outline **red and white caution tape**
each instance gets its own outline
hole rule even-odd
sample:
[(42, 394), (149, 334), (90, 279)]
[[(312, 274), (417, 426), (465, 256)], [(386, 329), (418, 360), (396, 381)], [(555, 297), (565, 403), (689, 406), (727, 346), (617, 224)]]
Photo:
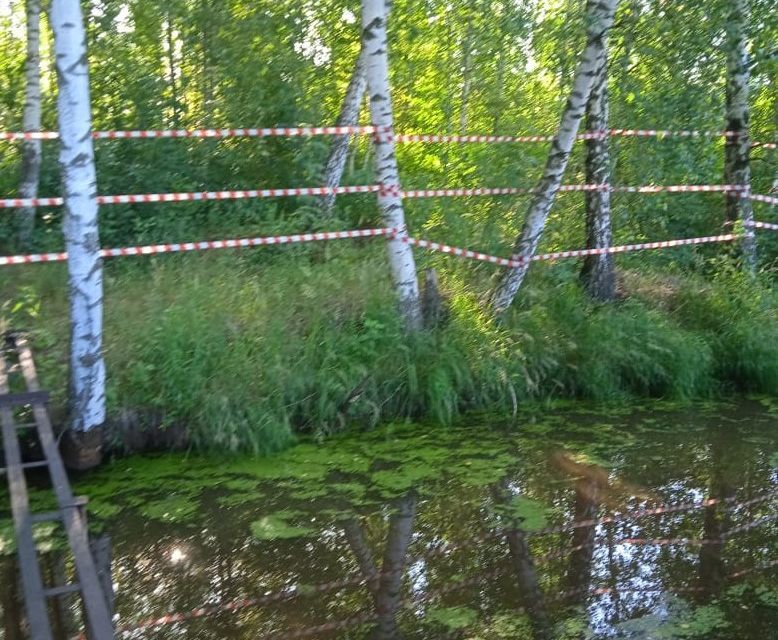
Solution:
[[(404, 143), (543, 143), (552, 142), (556, 136), (550, 135), (511, 136), (507, 135), (446, 135), (424, 134), (399, 134), (394, 137), (397, 142)], [(733, 131), (653, 130), (619, 129), (612, 129), (605, 131), (590, 131), (581, 133), (576, 136), (577, 140), (601, 139), (607, 137), (653, 137), (657, 138), (680, 137), (709, 138), (715, 137), (736, 138), (740, 133)], [(778, 143), (754, 142), (754, 146), (770, 149), (778, 148)]]
[[(170, 130), (93, 131), (91, 136), (95, 139), (142, 139), (165, 138), (225, 138), (248, 137), (306, 137), (326, 135), (360, 135), (380, 133), (392, 131), (390, 127), (360, 126), (332, 126), (328, 127), (291, 127), (259, 128)], [(33, 140), (53, 140), (59, 138), (59, 132), (0, 132), (0, 141)]]
[[(311, 196), (366, 193), (378, 192), (382, 190), (381, 185), (358, 185), (356, 186), (322, 187), (288, 188), (252, 190), (234, 190), (199, 192), (164, 193), (160, 194), (133, 194), (96, 196), (97, 203), (101, 205), (170, 202), (202, 201), (264, 198), (299, 196)], [(37, 206), (61, 206), (65, 200), (59, 196), (54, 198), (21, 198), (0, 200), (0, 208), (11, 208)]]
[[(358, 135), (391, 133), (392, 127), (367, 126), (286, 127), (260, 128), (228, 128), (200, 129), (95, 131), (91, 133), (94, 139), (214, 138), (256, 137), (307, 137), (325, 135)], [(539, 143), (550, 142), (555, 139), (555, 135), (528, 135), (524, 136), (405, 134), (400, 134), (393, 137), (399, 143)], [(729, 131), (658, 130), (612, 129), (607, 131), (588, 131), (577, 135), (577, 140), (584, 140), (608, 137), (654, 137), (658, 138), (679, 137), (718, 137), (733, 138), (738, 136), (739, 132)], [(0, 132), (0, 141), (37, 140), (54, 140), (59, 138), (59, 132), (41, 131), (39, 132)], [(778, 143), (762, 142), (755, 142), (754, 146), (770, 149), (778, 148)]]
[[(405, 198), (494, 196), (507, 195), (529, 195), (535, 193), (535, 189), (513, 188), (465, 188), (443, 189), (402, 190), (398, 185), (384, 185), (377, 184), (333, 187), (313, 187), (248, 190), (235, 190), (146, 194), (131, 194), (96, 196), (97, 203), (102, 205), (246, 199), (303, 196), (313, 196), (372, 193), (399, 195)], [(770, 203), (778, 203), (778, 197), (750, 194), (748, 187), (741, 185), (665, 185), (615, 186), (599, 184), (560, 185), (558, 192), (610, 191), (616, 193), (656, 194), (661, 193), (700, 193), (704, 192), (741, 193), (743, 197)], [(0, 199), (0, 209), (8, 208), (51, 206), (60, 206), (65, 202), (62, 197), (20, 198)]]
[[(405, 242), (419, 247), (472, 259), (510, 267), (517, 267), (524, 264), (524, 260), (517, 258), (504, 258), (440, 243), (398, 235), (398, 230), (390, 228), (377, 228), (330, 232), (323, 232), (251, 238), (150, 245), (103, 249), (99, 252), (102, 258), (136, 256), (215, 249), (245, 248), (259, 246), (354, 238), (382, 236), (394, 236)], [(548, 261), (592, 255), (599, 255), (709, 243), (732, 241), (739, 237), (736, 233), (722, 235), (616, 246), (600, 249), (585, 249), (538, 254), (531, 257), (529, 261)], [(47, 262), (67, 261), (67, 252), (52, 253), (0, 256), (0, 266)]]
[(752, 226), (756, 228), (769, 230), (773, 230), (778, 231), (778, 224), (762, 222), (760, 221), (754, 221), (748, 226)]
[[(562, 192), (609, 191), (615, 193), (640, 193), (645, 194), (668, 193), (730, 192), (736, 193), (748, 191), (748, 187), (741, 185), (667, 185), (615, 186), (604, 184), (583, 184), (581, 185), (561, 185), (557, 191)], [(400, 192), (403, 198), (444, 197), (510, 195), (530, 195), (535, 193), (535, 189), (511, 188), (456, 188), (454, 189), (440, 189), (408, 190)]]
[[(441, 243), (400, 235), (396, 228), (376, 228), (331, 232), (323, 232), (236, 239), (150, 245), (102, 249), (99, 255), (104, 258), (148, 255), (216, 249), (243, 248), (270, 245), (380, 236), (394, 236), (409, 244), (431, 250), (508, 267), (517, 267), (525, 264), (525, 259), (518, 257), (505, 258)], [(544, 261), (645, 250), (652, 250), (683, 246), (732, 241), (738, 238), (738, 234), (724, 234), (720, 235), (613, 246), (599, 249), (584, 249), (536, 254), (529, 258), (529, 262)], [(67, 261), (67, 252), (50, 253), (0, 256), (0, 266), (47, 262)], [(753, 227), (778, 231), (778, 224), (754, 222)]]
[(774, 196), (765, 195), (757, 194), (750, 194), (748, 197), (752, 200), (756, 201), (763, 202), (775, 205), (778, 205), (778, 197)]
[[(149, 245), (117, 248), (100, 249), (100, 256), (104, 258), (113, 257), (136, 256), (215, 249), (231, 249), (319, 241), (396, 235), (396, 230), (391, 228), (373, 228), (342, 231), (284, 235), (237, 239)], [(0, 266), (45, 262), (65, 261), (68, 257), (67, 252), (32, 254), (0, 257)]]
[[(672, 247), (732, 241), (738, 238), (738, 234), (724, 234), (722, 235), (622, 245), (615, 246), (599, 249), (585, 249), (537, 254), (530, 257), (528, 261), (552, 261), (560, 259), (596, 255), (602, 255), (643, 250), (663, 249)], [(409, 237), (399, 237), (402, 241), (416, 246), (457, 256), (509, 267), (520, 267), (527, 261), (518, 257), (506, 258), (496, 256), (426, 240)]]

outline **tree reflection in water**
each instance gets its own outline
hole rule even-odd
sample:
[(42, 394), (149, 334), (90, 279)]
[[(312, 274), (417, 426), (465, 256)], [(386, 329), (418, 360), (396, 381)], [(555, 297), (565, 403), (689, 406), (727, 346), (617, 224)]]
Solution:
[[(536, 530), (546, 525), (527, 521), (506, 506), (518, 499), (536, 503), (550, 526), (595, 519), (614, 512), (632, 512), (659, 504), (698, 503), (709, 497), (745, 500), (777, 490), (778, 479), (769, 457), (778, 447), (774, 418), (707, 425), (705, 415), (687, 429), (635, 432), (636, 446), (619, 451), (606, 471), (576, 452), (576, 435), (588, 443), (592, 430), (572, 431), (563, 446), (517, 436), (512, 442), (512, 465), (490, 465), (488, 454), (477, 465), (462, 461), (466, 474), (428, 469), (418, 462), (411, 469), (423, 479), (412, 484), (393, 474), (400, 456), (379, 461), (380, 477), (403, 488), (392, 493), (368, 473), (326, 477), (304, 495), (295, 496), (282, 479), (249, 484), (256, 493), (246, 500), (221, 502), (230, 493), (218, 487), (203, 495), (197, 520), (160, 522), (126, 508), (106, 530), (112, 535), (92, 542), (99, 565), (111, 563), (120, 625), (211, 606), (207, 614), (137, 632), (161, 640), (185, 636), (205, 640), (283, 639), (289, 637), (397, 640), (432, 640), (458, 628), (463, 639), (561, 638), (560, 625), (578, 624), (579, 636), (615, 637), (640, 622), (645, 639), (676, 610), (671, 603), (681, 601), (689, 611), (700, 605), (715, 608), (730, 626), (707, 636), (731, 640), (770, 638), (776, 611), (764, 603), (777, 595), (774, 570), (744, 576), (734, 592), (728, 575), (774, 561), (777, 526), (773, 520), (719, 541), (721, 535), (756, 518), (775, 516), (775, 498), (744, 508), (730, 504), (540, 533)], [(25, 628), (14, 560), (1, 560), (0, 632), (5, 640), (22, 640)], [(73, 597), (52, 609), (57, 639), (68, 638), (83, 625)], [(48, 585), (73, 578), (70, 563), (54, 548), (43, 559)], [(262, 538), (252, 534), (252, 523), (269, 514), (287, 516), (291, 528), (279, 536)], [(709, 544), (627, 544), (624, 539), (702, 538), (715, 541)], [(463, 431), (461, 445), (477, 452), (485, 436), (507, 441), (514, 436), (489, 431), (472, 438)], [(351, 505), (331, 496), (329, 482), (367, 498), (361, 505)], [(352, 619), (367, 614), (347, 629), (305, 633), (318, 625)], [(442, 449), (452, 443), (427, 430), (418, 446)], [(256, 600), (254, 605), (223, 608), (246, 598)], [(234, 476), (236, 487), (247, 486), (246, 475)], [(267, 594), (277, 596), (270, 603), (255, 604)], [(401, 456), (415, 455), (406, 444)], [(131, 494), (140, 504), (144, 493)]]
[(397, 620), (397, 614), (402, 602), (402, 583), (405, 563), (408, 553), (408, 547), (411, 541), (416, 510), (417, 498), (415, 493), (409, 493), (391, 504), (391, 512), (381, 571), (378, 571), (358, 518), (349, 518), (344, 524), (343, 528), (350, 547), (358, 562), (372, 596), (377, 617), (377, 621), (371, 635), (374, 640), (396, 640), (401, 637)]

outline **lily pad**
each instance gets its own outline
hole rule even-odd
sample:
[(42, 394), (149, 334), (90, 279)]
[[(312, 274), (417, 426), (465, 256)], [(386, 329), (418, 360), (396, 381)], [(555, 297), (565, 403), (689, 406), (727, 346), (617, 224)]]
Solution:
[(477, 619), (478, 615), (475, 610), (467, 607), (449, 607), (447, 608), (434, 608), (429, 610), (426, 615), (427, 619), (432, 622), (445, 627), (449, 630), (454, 630), (463, 629), (472, 626)]
[(261, 540), (291, 539), (309, 536), (317, 532), (315, 529), (309, 527), (292, 525), (287, 521), (295, 515), (293, 513), (281, 511), (275, 514), (271, 514), (263, 517), (251, 523), (251, 529), (252, 533), (256, 539)]

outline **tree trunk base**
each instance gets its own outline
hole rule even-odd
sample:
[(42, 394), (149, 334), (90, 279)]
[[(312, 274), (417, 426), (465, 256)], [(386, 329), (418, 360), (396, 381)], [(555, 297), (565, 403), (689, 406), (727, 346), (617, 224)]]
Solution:
[(65, 431), (61, 440), (60, 449), (63, 460), (67, 468), (79, 471), (94, 468), (102, 462), (103, 454), (102, 441), (103, 437), (102, 429), (95, 428), (85, 432), (78, 432), (71, 429)]

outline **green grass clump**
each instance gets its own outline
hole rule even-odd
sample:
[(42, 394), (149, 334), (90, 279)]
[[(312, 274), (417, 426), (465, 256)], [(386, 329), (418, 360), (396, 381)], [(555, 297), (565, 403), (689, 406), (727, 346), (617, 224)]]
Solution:
[(735, 271), (724, 271), (710, 283), (687, 282), (678, 294), (672, 314), (681, 322), (704, 335), (711, 348), (715, 378), (735, 390), (775, 394), (778, 389), (778, 294), (762, 281)]
[[(449, 309), (446, 322), (438, 329), (407, 337), (397, 316), (383, 252), (353, 246), (329, 245), (323, 253), (305, 248), (283, 252), (177, 256), (106, 265), (105, 349), (109, 379), (108, 398), (111, 417), (127, 409), (186, 428), (193, 448), (268, 453), (285, 448), (299, 432), (325, 436), (353, 423), (368, 428), (381, 421), (423, 417), (445, 425), (466, 410), (513, 411), (520, 403), (559, 396), (618, 402), (645, 396), (690, 399), (733, 388), (772, 394), (778, 387), (778, 299), (767, 286), (731, 273), (709, 282), (692, 278), (646, 281), (623, 300), (607, 305), (593, 303), (583, 294), (573, 273), (537, 269), (520, 298), (500, 324), (493, 321), (480, 303), (471, 279), (460, 271), (444, 272), (441, 279)], [(4, 323), (32, 329), (37, 359), (44, 384), (64, 400), (67, 375), (67, 307), (64, 268), (58, 264), (22, 269), (13, 284), (4, 285)]]

